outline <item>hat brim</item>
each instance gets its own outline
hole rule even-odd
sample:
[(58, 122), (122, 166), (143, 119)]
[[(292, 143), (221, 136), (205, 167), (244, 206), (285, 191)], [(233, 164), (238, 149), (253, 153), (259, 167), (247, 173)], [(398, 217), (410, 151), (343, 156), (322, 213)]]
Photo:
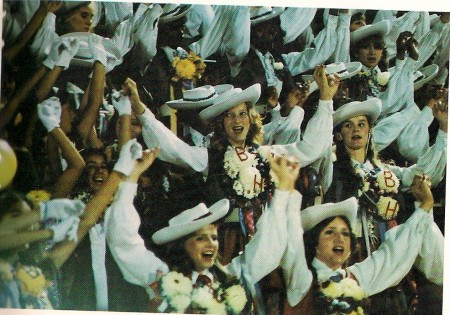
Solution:
[(162, 24), (166, 24), (177, 20), (181, 18), (187, 14), (190, 10), (192, 7), (192, 5), (190, 4), (183, 4), (179, 10), (176, 14), (169, 14), (165, 15), (165, 13), (162, 14), (159, 19), (158, 23)]
[(249, 103), (253, 106), (258, 100), (260, 96), (261, 92), (261, 88), (260, 84), (255, 84), (243, 90), (237, 88), (230, 91), (236, 92), (225, 99), (210, 106), (200, 112), (199, 115), (202, 120), (206, 122), (218, 116), (229, 109), (233, 107), (242, 103)]
[(164, 244), (190, 234), (203, 227), (206, 225), (213, 223), (220, 219), (226, 215), (229, 209), (229, 199), (221, 199), (208, 208), (211, 214), (198, 220), (192, 221), (186, 223), (173, 226), (168, 226), (159, 230), (152, 235), (152, 239), (155, 244), (159, 245)]
[(437, 73), (438, 75), (439, 67), (435, 64), (431, 64), (421, 69), (420, 72), (425, 76), (415, 82), (414, 83), (414, 91), (415, 91), (421, 88), (426, 84), (436, 77)]
[(333, 114), (333, 128), (334, 128), (343, 122), (353, 117), (364, 115), (369, 117), (372, 123), (379, 117), (381, 110), (381, 100), (377, 98), (371, 98), (362, 102), (356, 101), (345, 104), (338, 108)]
[[(339, 73), (338, 75), (341, 81), (352, 77), (358, 73), (359, 73), (363, 65), (359, 62), (348, 62), (350, 63), (345, 63), (345, 65), (347, 72), (341, 75)], [(302, 75), (303, 80), (311, 82), (309, 88), (309, 94), (313, 93), (314, 91), (318, 90), (318, 86), (316, 82), (314, 81), (313, 76), (314, 75)]]
[(352, 228), (354, 230), (356, 221), (358, 208), (358, 201), (354, 196), (343, 201), (336, 203), (328, 203), (320, 205), (312, 206), (300, 211), (301, 217), (302, 226), (304, 231), (308, 231), (324, 220), (331, 217), (342, 216), (346, 217), (349, 221)]
[(196, 109), (203, 108), (207, 106), (212, 105), (215, 99), (216, 99), (218, 95), (217, 93), (205, 100), (194, 102), (186, 101), (182, 99), (165, 102), (170, 107), (174, 109), (181, 110), (185, 109), (186, 110)]
[[(88, 45), (89, 37), (94, 33), (86, 32), (74, 32), (62, 35), (60, 38), (76, 38), (80, 40), (80, 45), (78, 51), (72, 60), (70, 64), (82, 67), (92, 67), (95, 61), (89, 49), (89, 43)], [(109, 59), (113, 62), (121, 59), (121, 54), (119, 50), (116, 46), (111, 40), (107, 38), (103, 38), (102, 44), (105, 50), (109, 56)]]
[(280, 15), (285, 9), (285, 7), (272, 7), (272, 11), (269, 13), (255, 18), (251, 18), (250, 21), (251, 21), (251, 25), (256, 25), (274, 18)]
[(389, 32), (391, 28), (391, 24), (389, 20), (382, 20), (382, 21), (369, 25), (365, 25), (350, 33), (350, 44), (354, 44), (367, 37), (374, 35), (386, 36)]

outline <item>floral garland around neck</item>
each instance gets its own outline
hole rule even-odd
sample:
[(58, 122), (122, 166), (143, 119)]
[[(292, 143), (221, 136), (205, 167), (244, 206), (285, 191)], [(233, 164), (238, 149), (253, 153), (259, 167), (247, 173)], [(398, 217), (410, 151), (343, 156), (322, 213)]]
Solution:
[(178, 55), (173, 58), (171, 63), (174, 70), (174, 74), (171, 81), (177, 82), (181, 79), (191, 80), (196, 79), (200, 79), (205, 70), (206, 66), (202, 58), (192, 52), (186, 53), (185, 51), (177, 50)]
[(234, 148), (229, 145), (224, 155), (224, 169), (226, 173), (233, 181), (233, 188), (237, 195), (250, 199), (257, 197), (260, 193), (264, 192), (267, 187), (267, 184), (262, 173), (265, 166), (266, 166), (263, 159), (259, 154), (256, 149), (252, 147), (247, 150), (243, 148), (239, 147)]
[(160, 312), (171, 313), (211, 314), (240, 314), (248, 302), (244, 288), (239, 283), (237, 278), (225, 284), (222, 284), (216, 281), (209, 286), (208, 285), (200, 286), (196, 284), (192, 284), (191, 280), (180, 273), (173, 271), (163, 276), (150, 287), (161, 302), (157, 310)]
[[(357, 191), (360, 198), (361, 205), (366, 206), (370, 213), (374, 215), (377, 220), (388, 221), (396, 218), (399, 208), (398, 202), (395, 198), (398, 193), (399, 184), (399, 180), (395, 174), (389, 170), (377, 167), (366, 174), (362, 169), (357, 167), (355, 170), (363, 180), (361, 188)], [(376, 207), (376, 211), (372, 210)]]
[(367, 301), (365, 293), (355, 280), (351, 278), (334, 277), (319, 284), (319, 290), (316, 303), (326, 310), (326, 314), (344, 314), (361, 315), (365, 313), (363, 307)]

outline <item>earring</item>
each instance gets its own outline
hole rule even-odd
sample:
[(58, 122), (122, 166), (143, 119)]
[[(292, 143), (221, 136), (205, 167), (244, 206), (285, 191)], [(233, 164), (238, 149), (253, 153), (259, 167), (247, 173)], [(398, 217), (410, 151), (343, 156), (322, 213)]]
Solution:
[(336, 140), (341, 141), (342, 141), (342, 135), (340, 133), (336, 133), (335, 138), (336, 136)]

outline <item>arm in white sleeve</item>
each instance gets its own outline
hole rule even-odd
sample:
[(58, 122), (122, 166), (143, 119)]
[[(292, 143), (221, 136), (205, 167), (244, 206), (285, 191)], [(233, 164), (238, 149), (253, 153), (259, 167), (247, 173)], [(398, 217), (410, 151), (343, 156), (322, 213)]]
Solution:
[(132, 17), (133, 13), (133, 3), (129, 2), (101, 2), (104, 8), (105, 25), (110, 31), (114, 32), (117, 26), (122, 22)]
[[(226, 267), (229, 272), (240, 278), (243, 268), (242, 263), (244, 263), (248, 273), (250, 284), (254, 284), (279, 266), (279, 265), (287, 244), (286, 215), (286, 208), (300, 208), (301, 204), (301, 198), (290, 192), (276, 189), (274, 196), (267, 209), (258, 220), (256, 227), (256, 232), (250, 242), (245, 246), (244, 253), (239, 256), (234, 258)], [(240, 256), (244, 254), (244, 259)]]
[(282, 30), (286, 33), (283, 40), (284, 44), (290, 43), (298, 38), (310, 25), (313, 20), (317, 10), (316, 8), (308, 8), (288, 7), (281, 13), (280, 18), (280, 26)]
[[(448, 33), (448, 28), (443, 26), (446, 24), (439, 19), (431, 29), (428, 33), (427, 33), (420, 39), (418, 47), (419, 51), (419, 58), (416, 65), (415, 70), (419, 70), (432, 55), (435, 51), (442, 36), (446, 29)], [(448, 56), (448, 51), (447, 54)]]
[(415, 175), (420, 175), (424, 173), (429, 176), (433, 188), (444, 178), (447, 158), (447, 134), (439, 129), (436, 139), (435, 144), (427, 150), (425, 154), (418, 159), (417, 163), (407, 168), (402, 168), (397, 166), (385, 165), (401, 180), (401, 186), (405, 188), (410, 186)]
[(334, 52), (331, 57), (331, 61), (336, 63), (339, 62), (350, 62), (350, 29), (351, 13), (339, 13), (338, 18), (338, 26), (336, 30), (336, 47)]
[(301, 124), (304, 118), (304, 109), (296, 105), (290, 112), (288, 116), (284, 117), (281, 116), (279, 111), (272, 110), (272, 120), (269, 124), (263, 125), (264, 138), (263, 143), (264, 145), (277, 144), (286, 144), (293, 143), (300, 140), (301, 128), (300, 130)]
[(298, 304), (310, 289), (312, 283), (313, 277), (312, 273), (309, 269), (306, 261), (303, 235), (304, 233), (301, 222), (300, 208), (289, 208), (287, 214), (287, 234), (288, 240), (287, 247), (280, 264), (282, 270), (287, 293), (287, 298), (290, 306), (294, 306)]
[(147, 147), (151, 148), (156, 147), (160, 147), (160, 152), (158, 157), (162, 160), (179, 166), (191, 168), (198, 172), (206, 172), (208, 165), (208, 153), (206, 148), (190, 146), (181, 140), (159, 121), (155, 117), (147, 107), (143, 114), (137, 116), (142, 125), (142, 134)]
[(408, 11), (403, 15), (391, 21), (391, 28), (388, 34), (383, 38), (386, 44), (387, 50), (387, 55), (389, 60), (396, 57), (397, 51), (397, 47), (396, 42), (398, 37), (401, 32), (405, 31), (409, 31), (414, 33), (415, 29), (415, 22), (419, 19), (420, 13), (416, 11)]
[(186, 20), (185, 27), (187, 31), (186, 35), (192, 38), (196, 36), (205, 34), (209, 28), (215, 16), (214, 10), (212, 9), (211, 5), (194, 4), (186, 15)]
[(125, 280), (136, 285), (147, 286), (155, 281), (157, 272), (167, 273), (168, 269), (167, 265), (146, 248), (142, 237), (137, 233), (141, 222), (138, 214), (133, 204), (133, 200), (136, 193), (137, 183), (123, 182), (119, 186), (115, 199), (105, 214), (105, 218), (106, 240), (112, 255), (115, 261), (119, 267)]
[[(397, 143), (399, 152), (402, 156), (415, 163), (417, 162), (420, 156), (424, 155), (429, 146), (429, 136), (428, 129), (434, 118), (431, 107), (425, 106), (414, 119), (408, 119), (406, 127), (401, 132), (397, 139)], [(416, 105), (412, 105), (419, 111)]]
[(336, 45), (336, 29), (338, 20), (338, 16), (330, 15), (330, 16), (325, 27), (316, 37), (313, 42), (315, 48), (307, 48), (301, 52), (293, 52), (286, 54), (281, 54), (292, 75), (294, 76), (316, 67), (317, 65), (325, 63), (327, 59), (331, 56), (335, 49)]
[(308, 123), (304, 133), (303, 134), (303, 139), (294, 143), (283, 145), (271, 145), (271, 151), (276, 155), (282, 155), (295, 156), (302, 164), (302, 166), (306, 166), (323, 156), (327, 149), (331, 147), (332, 143), (332, 132), (333, 122), (332, 124), (333, 102), (331, 101), (325, 101), (319, 100), (319, 105), (317, 111)]
[(386, 234), (386, 238), (379, 248), (363, 261), (346, 269), (353, 274), (361, 287), (368, 296), (375, 294), (399, 283), (410, 270), (419, 254), (423, 243), (424, 235), (432, 222), (432, 218), (430, 214), (419, 208), (418, 208), (406, 222), (391, 229)]
[(47, 15), (44, 19), (40, 27), (34, 36), (32, 41), (29, 47), (31, 52), (36, 58), (38, 62), (41, 62), (47, 57), (54, 42), (60, 38), (55, 31), (55, 25), (56, 15), (52, 13), (47, 13)]

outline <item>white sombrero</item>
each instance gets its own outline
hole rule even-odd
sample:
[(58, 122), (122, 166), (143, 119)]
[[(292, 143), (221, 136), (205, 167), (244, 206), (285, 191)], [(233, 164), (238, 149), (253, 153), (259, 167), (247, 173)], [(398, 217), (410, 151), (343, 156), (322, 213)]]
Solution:
[(185, 109), (187, 110), (203, 108), (207, 106), (212, 105), (217, 97), (227, 91), (232, 89), (234, 85), (228, 84), (223, 84), (221, 85), (213, 86), (207, 85), (199, 87), (189, 90), (183, 91), (183, 98), (181, 99), (165, 102), (169, 107), (180, 110)]
[(373, 35), (377, 34), (383, 36), (383, 37), (388, 34), (391, 29), (391, 24), (389, 20), (383, 20), (381, 21), (376, 23), (363, 26), (350, 33), (350, 44), (354, 44), (367, 37)]
[(251, 25), (255, 25), (265, 21), (269, 20), (278, 16), (285, 10), (285, 7), (277, 7), (263, 6), (259, 6), (257, 7), (252, 7), (250, 10), (250, 17)]
[(252, 106), (257, 102), (260, 96), (261, 92), (261, 87), (259, 83), (251, 86), (244, 90), (238, 88), (234, 88), (225, 92), (221, 95), (215, 100), (214, 104), (204, 109), (199, 113), (199, 117), (205, 122), (206, 122), (233, 107), (240, 104), (249, 102)]
[(437, 73), (438, 75), (439, 68), (436, 64), (432, 64), (425, 67), (418, 71), (415, 71), (413, 75), (414, 77), (414, 91), (419, 89), (425, 85), (427, 83), (436, 77)]
[[(360, 62), (352, 62), (346, 63), (340, 62), (338, 63), (334, 63), (326, 65), (325, 68), (326, 73), (329, 74), (336, 73), (339, 77), (342, 80), (350, 78), (360, 72), (362, 65)], [(302, 75), (303, 80), (310, 82), (309, 92), (310, 94), (318, 89), (318, 84), (314, 81), (312, 73), (307, 75)]]
[(168, 3), (170, 4), (165, 4), (163, 8), (163, 12), (159, 18), (159, 23), (163, 24), (172, 22), (186, 15), (188, 11), (192, 8), (192, 5), (182, 4), (178, 4)]
[[(71, 61), (71, 65), (75, 65), (85, 67), (92, 67), (94, 60), (89, 48), (89, 36), (100, 36), (94, 33), (86, 32), (72, 32), (60, 36), (61, 39), (66, 38), (75, 38), (79, 40), (79, 46), (78, 51), (74, 57)], [(115, 63), (116, 61), (121, 59), (121, 54), (119, 50), (115, 44), (108, 38), (103, 38), (102, 43), (108, 57), (108, 63), (110, 62)]]
[(300, 211), (301, 216), (302, 226), (305, 232), (311, 229), (324, 220), (331, 217), (340, 216), (345, 216), (349, 221), (353, 230), (355, 228), (356, 218), (357, 218), (358, 202), (354, 196), (343, 201), (336, 203), (328, 203), (320, 205), (312, 206)]
[(208, 208), (203, 202), (194, 207), (186, 210), (169, 220), (169, 225), (166, 227), (159, 230), (152, 235), (152, 239), (156, 245), (160, 245), (175, 240), (192, 233), (206, 225), (213, 223), (226, 215), (229, 209), (229, 199), (221, 199), (210, 207)]
[(334, 128), (341, 123), (353, 117), (358, 116), (364, 115), (369, 117), (372, 123), (379, 117), (381, 110), (381, 100), (377, 98), (371, 98), (364, 101), (354, 101), (343, 105), (337, 108), (333, 114), (333, 128)]

